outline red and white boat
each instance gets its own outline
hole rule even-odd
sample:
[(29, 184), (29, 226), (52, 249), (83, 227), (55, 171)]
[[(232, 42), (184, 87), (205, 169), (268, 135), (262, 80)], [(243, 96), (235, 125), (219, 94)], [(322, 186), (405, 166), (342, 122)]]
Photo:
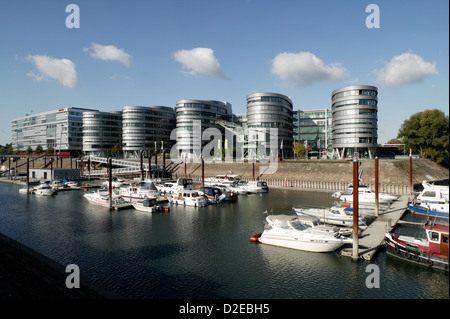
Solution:
[(426, 239), (419, 238), (401, 235), (397, 235), (392, 233), (386, 233), (385, 238), (385, 242), (386, 252), (390, 255), (397, 257), (404, 260), (430, 267), (444, 270), (448, 272), (449, 268), (449, 226), (431, 223), (426, 223), (424, 227), (426, 234)]

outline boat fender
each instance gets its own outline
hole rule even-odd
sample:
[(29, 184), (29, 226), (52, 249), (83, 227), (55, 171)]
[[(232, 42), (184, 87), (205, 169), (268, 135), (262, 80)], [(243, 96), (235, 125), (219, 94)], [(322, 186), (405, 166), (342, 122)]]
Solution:
[(400, 251), (400, 250), (397, 244), (395, 244), (394, 249), (395, 253), (397, 253), (397, 255)]
[(405, 258), (410, 259), (411, 255), (408, 251), (405, 251), (403, 254)]
[(420, 260), (420, 256), (418, 254), (414, 254), (413, 253), (412, 258), (414, 261), (419, 261)]

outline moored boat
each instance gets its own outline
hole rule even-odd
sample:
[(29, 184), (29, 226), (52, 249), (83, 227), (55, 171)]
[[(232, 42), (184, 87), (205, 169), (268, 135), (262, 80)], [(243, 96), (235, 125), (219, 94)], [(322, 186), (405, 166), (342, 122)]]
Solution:
[(418, 203), (412, 202), (408, 204), (408, 209), (412, 214), (417, 215), (429, 217), (438, 218), (449, 219), (449, 203)]
[(66, 181), (65, 185), (67, 186), (65, 187), (78, 187), (78, 182), (74, 181)]
[(56, 190), (52, 189), (52, 188), (49, 183), (50, 182), (41, 182), (38, 186), (34, 187), (33, 193), (36, 195), (45, 196), (50, 196), (55, 194), (56, 192)]
[(182, 190), (170, 195), (169, 201), (173, 204), (180, 205), (188, 206), (201, 207), (205, 206), (208, 204), (206, 200), (207, 199), (202, 196), (201, 196), (197, 190)]
[(265, 244), (306, 251), (315, 252), (330, 252), (334, 251), (347, 243), (351, 243), (352, 240), (343, 236), (337, 232), (307, 226), (301, 223), (295, 215), (270, 215), (266, 217), (265, 227), (264, 230), (260, 236), (257, 236), (258, 241)]
[(157, 202), (156, 198), (148, 198), (150, 199), (140, 200), (142, 201), (133, 202), (132, 205), (136, 210), (153, 213), (159, 212), (163, 211), (163, 208)]
[(23, 187), (19, 189), (19, 193), (27, 194), (27, 193), (29, 194), (33, 193), (34, 189), (32, 186), (23, 186)]
[[(363, 185), (358, 185), (358, 199), (359, 203), (376, 203), (376, 193), (367, 186)], [(345, 191), (343, 192), (338, 191), (333, 194), (332, 197), (338, 198), (343, 202), (353, 202), (353, 186), (349, 185)], [(399, 197), (384, 193), (378, 193), (378, 203), (383, 204), (388, 204), (397, 199)]]
[(251, 181), (247, 182), (248, 191), (252, 193), (265, 193), (269, 191), (269, 186), (268, 188), (267, 182), (263, 181)]
[(179, 191), (189, 190), (193, 190), (194, 188), (192, 179), (186, 178), (178, 178), (177, 180), (173, 180), (165, 181), (159, 183), (155, 183), (156, 188), (159, 190), (162, 195), (169, 194), (173, 194), (178, 192)]
[(423, 189), (408, 205), (408, 209), (412, 214), (440, 218), (449, 219), (449, 186), (437, 185), (424, 181), (422, 183)]
[(231, 185), (231, 184), (239, 181), (240, 180), (240, 176), (235, 174), (228, 174), (222, 175), (224, 174), (220, 175), (217, 175), (214, 177), (205, 178), (204, 183), (204, 185), (211, 186), (209, 185), (220, 184)]
[(60, 180), (53, 180), (50, 184), (51, 188), (55, 190), (57, 190), (62, 189), (66, 187), (62, 181)]
[[(101, 188), (103, 189), (98, 189), (94, 191), (88, 192), (87, 193), (83, 195), (89, 202), (91, 204), (107, 207), (109, 206), (109, 190), (107, 189)], [(126, 204), (126, 202), (123, 198), (112, 193), (112, 195), (111, 202), (112, 206), (122, 205)]]
[(386, 252), (390, 255), (399, 258), (403, 260), (430, 267), (444, 270), (448, 272), (449, 268), (449, 245), (448, 241), (449, 237), (449, 226), (431, 223), (425, 223), (424, 228), (426, 235), (426, 239), (388, 233), (385, 234), (385, 242)]
[[(345, 207), (340, 207), (334, 206), (330, 208), (310, 208), (292, 207), (298, 216), (311, 216), (319, 218), (321, 222), (340, 226), (351, 227), (353, 226), (353, 209)], [(364, 217), (358, 217), (358, 225), (365, 227), (366, 225)]]
[(160, 195), (160, 191), (156, 188), (154, 184), (152, 184), (141, 182), (136, 182), (119, 187), (119, 196), (123, 197), (126, 201), (135, 201), (142, 200), (148, 198), (158, 198)]

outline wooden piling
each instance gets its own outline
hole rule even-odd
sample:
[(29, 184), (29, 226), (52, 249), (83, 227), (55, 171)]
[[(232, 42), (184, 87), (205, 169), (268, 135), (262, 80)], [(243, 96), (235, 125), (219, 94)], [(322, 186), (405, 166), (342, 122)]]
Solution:
[(110, 211), (112, 208), (112, 162), (111, 158), (108, 158), (108, 166), (109, 190), (109, 199), (108, 204)]
[(353, 251), (352, 256), (353, 260), (359, 259), (359, 250), (358, 243), (359, 245), (358, 222), (358, 205), (359, 207), (358, 199), (359, 201), (358, 194), (359, 196), (358, 189), (359, 182), (358, 175), (358, 159), (356, 155), (353, 160)]
[(378, 172), (379, 165), (378, 161), (378, 157), (375, 157), (375, 203), (376, 215), (378, 218), (379, 214), (379, 182), (378, 177), (379, 179)]

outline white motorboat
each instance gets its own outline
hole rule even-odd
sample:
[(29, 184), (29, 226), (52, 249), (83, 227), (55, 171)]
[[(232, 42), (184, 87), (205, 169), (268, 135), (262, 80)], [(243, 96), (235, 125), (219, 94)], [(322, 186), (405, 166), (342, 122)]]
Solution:
[(268, 188), (267, 182), (263, 181), (251, 181), (247, 182), (248, 191), (254, 193), (264, 193), (269, 191), (269, 186)]
[(343, 236), (337, 232), (322, 229), (314, 227), (308, 227), (300, 222), (296, 215), (270, 215), (266, 217), (265, 229), (261, 234), (255, 235), (257, 237), (252, 237), (252, 240), (257, 239), (261, 243), (294, 249), (313, 252), (330, 252), (334, 251), (347, 243), (351, 243), (352, 240)]
[[(112, 188), (117, 188), (123, 186), (123, 180), (116, 178), (112, 178), (111, 184), (112, 186)], [(106, 179), (102, 184), (103, 187), (108, 188), (109, 188), (109, 179)]]
[(423, 189), (416, 198), (419, 203), (444, 203), (448, 204), (449, 200), (449, 186), (440, 185), (436, 185), (425, 181), (422, 182)]
[(64, 184), (68, 187), (78, 187), (78, 182), (74, 181), (68, 181)]
[(50, 184), (51, 188), (55, 190), (57, 190), (65, 188), (65, 187), (64, 183), (60, 180), (53, 180)]
[(152, 184), (148, 183), (140, 182), (136, 182), (138, 183), (134, 183), (127, 185), (121, 186), (119, 189), (119, 196), (123, 197), (126, 201), (135, 201), (142, 200), (148, 198), (157, 198), (160, 196), (160, 192), (152, 182)]
[(200, 194), (197, 190), (181, 190), (176, 193), (171, 194), (169, 199), (170, 203), (180, 205), (199, 207), (205, 206), (208, 204), (206, 198), (201, 195)]
[(157, 203), (157, 199), (155, 198), (151, 198), (147, 199), (131, 203), (136, 210), (153, 213), (162, 211), (162, 207)]
[[(358, 199), (359, 203), (375, 203), (376, 193), (368, 187), (364, 185), (358, 185)], [(343, 202), (353, 202), (353, 186), (350, 184), (344, 192), (335, 192), (332, 196), (339, 199)], [(387, 204), (397, 199), (397, 196), (395, 196), (383, 193), (378, 193), (378, 203), (382, 203)]]
[[(352, 227), (353, 225), (353, 209), (350, 208), (334, 206), (330, 208), (310, 208), (292, 207), (298, 216), (310, 216), (318, 218), (321, 222), (329, 224), (341, 226)], [(358, 226), (366, 226), (364, 217), (358, 217)]]
[(41, 182), (38, 186), (34, 187), (33, 193), (36, 195), (45, 196), (50, 196), (55, 194), (56, 192), (56, 190), (52, 189), (52, 188), (48, 182)]
[(354, 231), (350, 228), (343, 227), (341, 228), (336, 226), (324, 225), (326, 224), (320, 222), (320, 219), (312, 216), (302, 215), (297, 215), (299, 222), (307, 226), (311, 227), (325, 230), (329, 232), (336, 232), (343, 236), (351, 236), (353, 232)]
[(217, 175), (214, 177), (205, 178), (204, 183), (205, 186), (210, 186), (216, 184), (220, 184), (231, 185), (231, 184), (239, 181), (241, 176), (233, 174), (230, 175), (226, 174), (224, 175)]
[(33, 193), (34, 189), (32, 186), (28, 186), (28, 189), (27, 186), (23, 186), (23, 187), (19, 189), (19, 193), (26, 194), (28, 193), (29, 194)]
[(173, 194), (179, 192), (177, 191), (189, 190), (193, 190), (194, 188), (192, 179), (184, 178), (178, 178), (177, 180), (165, 181), (160, 183), (156, 183), (155, 185), (162, 195), (169, 194)]
[[(98, 205), (105, 207), (109, 207), (109, 190), (107, 189), (101, 188), (103, 189), (98, 189), (94, 191), (84, 194), (84, 196), (91, 204)], [(117, 205), (126, 204), (125, 200), (121, 197), (116, 195), (112, 191), (112, 205)]]

